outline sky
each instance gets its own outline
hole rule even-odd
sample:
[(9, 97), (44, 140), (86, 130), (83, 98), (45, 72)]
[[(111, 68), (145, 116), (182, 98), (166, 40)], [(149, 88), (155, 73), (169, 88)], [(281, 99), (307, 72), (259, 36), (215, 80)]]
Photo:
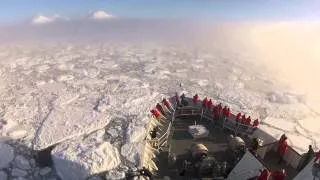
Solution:
[(0, 22), (13, 22), (22, 21), (40, 15), (51, 15), (58, 14), (62, 16), (73, 18), (82, 18), (98, 10), (102, 10), (116, 17), (129, 18), (155, 18), (172, 19), (172, 18), (221, 20), (232, 21), (292, 21), (296, 20), (301, 21), (312, 21), (320, 19), (320, 1), (318, 0), (256, 0), (168, 0), (0, 0)]

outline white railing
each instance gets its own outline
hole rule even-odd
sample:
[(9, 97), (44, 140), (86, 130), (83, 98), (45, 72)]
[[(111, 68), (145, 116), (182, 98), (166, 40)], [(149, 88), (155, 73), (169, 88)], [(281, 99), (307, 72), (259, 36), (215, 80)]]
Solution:
[[(201, 119), (204, 118), (210, 121), (215, 121), (211, 110), (208, 110), (203, 108), (191, 106), (186, 106), (182, 107), (178, 107), (176, 111), (177, 113), (174, 117), (183, 116), (197, 115), (201, 116)], [(251, 134), (253, 131), (253, 126), (251, 125), (247, 125), (239, 123), (236, 122), (234, 116), (230, 116), (226, 121), (224, 119), (223, 122), (223, 128), (225, 128), (235, 132), (236, 134), (239, 132), (247, 134)], [(221, 119), (223, 118), (225, 117), (221, 117)]]
[[(175, 117), (175, 110), (176, 112), (175, 108), (174, 111), (172, 113), (171, 120), (168, 125), (167, 129), (165, 129), (165, 131), (160, 138), (153, 139), (149, 140), (146, 141), (150, 142), (148, 143), (154, 145), (155, 143), (157, 147), (156, 148), (158, 149), (164, 145), (167, 144), (168, 138), (169, 137), (172, 125), (173, 122)], [(156, 119), (153, 115), (151, 116), (155, 119)], [(147, 140), (147, 137), (146, 138)]]

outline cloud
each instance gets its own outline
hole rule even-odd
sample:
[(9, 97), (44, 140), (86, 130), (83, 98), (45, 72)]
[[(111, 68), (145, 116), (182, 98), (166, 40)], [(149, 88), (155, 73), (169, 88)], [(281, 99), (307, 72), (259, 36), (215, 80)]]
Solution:
[(99, 11), (94, 12), (91, 17), (93, 19), (108, 19), (114, 17), (104, 11), (99, 10)]
[(41, 24), (50, 23), (54, 21), (56, 19), (53, 17), (49, 17), (41, 15), (37, 16), (32, 19), (32, 23), (35, 24)]
[(45, 16), (41, 15), (37, 16), (32, 19), (32, 24), (45, 24), (54, 22), (58, 20), (69, 20), (68, 18), (60, 16), (61, 15), (54, 14), (56, 15), (50, 16)]

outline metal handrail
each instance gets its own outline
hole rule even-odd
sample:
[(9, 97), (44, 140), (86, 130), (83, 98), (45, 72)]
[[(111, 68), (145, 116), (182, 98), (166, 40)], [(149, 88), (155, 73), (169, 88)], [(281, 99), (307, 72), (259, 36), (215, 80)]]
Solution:
[[(214, 119), (213, 118), (212, 114), (209, 114), (208, 111), (209, 110), (205, 111), (204, 112), (204, 108), (195, 107), (191, 106), (186, 106), (182, 107), (179, 107), (176, 109), (182, 111), (182, 113), (179, 113), (176, 117), (180, 116), (193, 115), (199, 115), (206, 118), (210, 120)], [(248, 130), (252, 130), (253, 126), (251, 125), (247, 125), (240, 123), (235, 122), (235, 119), (231, 117), (228, 117), (228, 124), (226, 125), (230, 125), (231, 124), (235, 126), (236, 127), (231, 130), (238, 132), (237, 131), (241, 130), (241, 128)], [(191, 111), (191, 114), (187, 112)], [(193, 112), (196, 111), (197, 113)]]
[[(168, 127), (165, 132), (161, 137), (156, 139), (148, 140), (148, 142), (156, 142), (158, 146), (158, 150), (163, 144), (164, 143), (165, 143), (169, 136), (172, 124), (173, 120), (174, 121), (176, 109), (175, 107), (174, 110), (172, 113), (171, 121), (169, 123)], [(152, 117), (154, 117), (153, 114)]]

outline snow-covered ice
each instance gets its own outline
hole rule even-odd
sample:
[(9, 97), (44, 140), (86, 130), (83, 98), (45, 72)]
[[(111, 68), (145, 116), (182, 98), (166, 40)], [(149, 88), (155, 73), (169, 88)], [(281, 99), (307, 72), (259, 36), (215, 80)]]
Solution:
[[(5, 144), (9, 139), (17, 140), (28, 148), (39, 150), (56, 144), (52, 154), (58, 175), (67, 179), (80, 179), (92, 174), (110, 170), (108, 177), (120, 178), (124, 175), (120, 167), (138, 166), (143, 150), (143, 141), (146, 134), (146, 126), (150, 119), (150, 110), (164, 97), (173, 96), (175, 92), (188, 92), (187, 96), (193, 96), (196, 92), (202, 98), (206, 96), (216, 103), (221, 102), (229, 105), (234, 113), (241, 112), (251, 115), (252, 119), (259, 118), (262, 122), (260, 127), (277, 139), (284, 133), (288, 134), (290, 144), (299, 152), (304, 153), (311, 143), (316, 151), (320, 148), (319, 114), (308, 104), (309, 100), (304, 93), (296, 93), (293, 88), (281, 83), (277, 78), (264, 67), (260, 68), (247, 59), (256, 59), (255, 54), (232, 43), (217, 42), (212, 45), (198, 44), (193, 41), (186, 47), (184, 43), (172, 42), (125, 42), (97, 41), (88, 43), (71, 42), (34, 44), (0, 45), (0, 140), (0, 177), (7, 172), (1, 170), (11, 164), (16, 169), (7, 174), (24, 175), (22, 171), (36, 168), (30, 161), (28, 156), (14, 153), (16, 146)], [(40, 169), (40, 176), (47, 174), (46, 169)]]
[(318, 117), (310, 117), (308, 118), (299, 120), (298, 122), (304, 129), (313, 134), (315, 134), (320, 135), (320, 118)]
[(275, 118), (268, 117), (266, 118), (265, 118), (263, 122), (268, 125), (274, 128), (282, 130), (286, 132), (291, 132), (295, 130), (296, 123), (291, 122), (287, 120)]
[(126, 142), (130, 143), (139, 142), (143, 140), (145, 138), (146, 134), (146, 128), (145, 128), (142, 126), (141, 125), (139, 126), (132, 123), (130, 123), (126, 131)]
[(144, 147), (144, 143), (138, 142), (140, 143), (130, 143), (124, 144), (121, 148), (121, 155), (127, 159), (130, 162), (134, 164), (139, 165), (141, 162), (143, 154)]
[[(108, 142), (103, 142), (96, 146), (97, 142), (90, 142), (89, 140), (82, 143), (82, 144), (68, 142), (74, 145), (71, 147), (64, 144), (60, 145), (54, 149), (54, 151), (52, 155), (57, 172), (67, 179), (84, 179), (90, 174), (98, 173), (103, 171), (107, 171), (115, 168), (119, 166), (121, 162), (120, 155), (118, 148), (114, 146)], [(75, 172), (68, 174), (67, 172), (71, 170)]]

